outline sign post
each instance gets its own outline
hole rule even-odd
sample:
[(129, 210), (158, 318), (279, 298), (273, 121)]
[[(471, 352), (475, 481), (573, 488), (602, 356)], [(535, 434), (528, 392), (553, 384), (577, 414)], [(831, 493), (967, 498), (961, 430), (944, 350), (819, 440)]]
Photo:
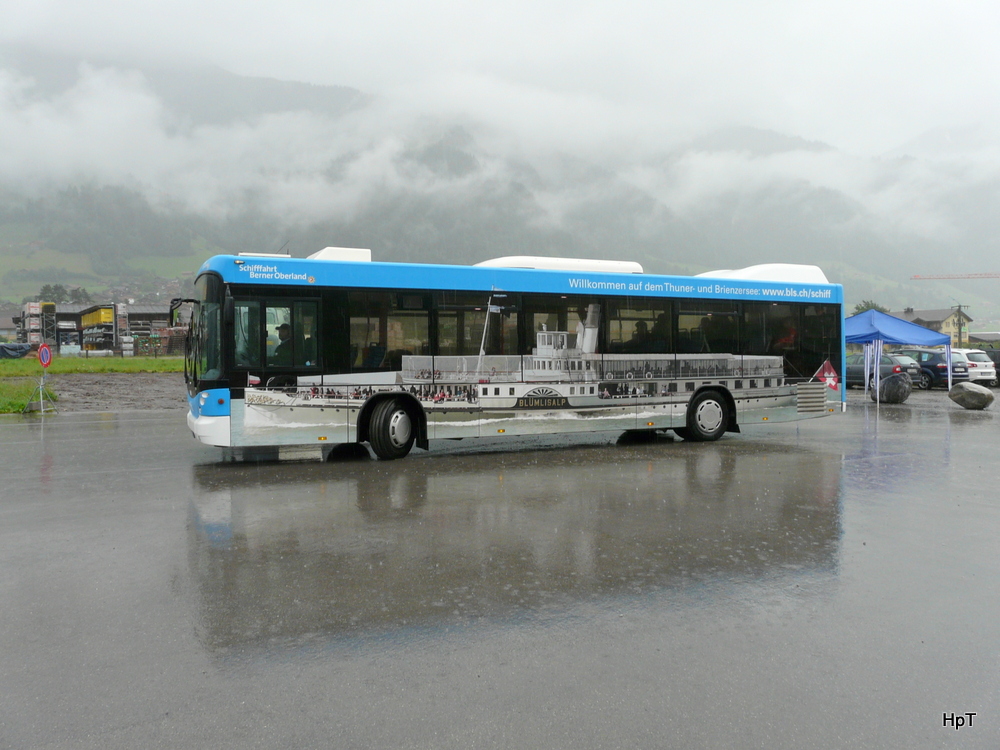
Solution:
[[(37, 355), (39, 363), (44, 368), (38, 384), (21, 413), (29, 411), (37, 411), (44, 414), (50, 411), (54, 412), (57, 410), (54, 403), (49, 395), (45, 392), (45, 382), (47, 370), (52, 361), (52, 353), (48, 344), (42, 343), (39, 347)], [(37, 407), (36, 404), (36, 393), (37, 395)]]

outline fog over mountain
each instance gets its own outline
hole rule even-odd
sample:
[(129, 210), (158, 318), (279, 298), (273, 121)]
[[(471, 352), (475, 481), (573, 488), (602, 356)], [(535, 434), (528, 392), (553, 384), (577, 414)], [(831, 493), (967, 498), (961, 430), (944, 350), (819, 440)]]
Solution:
[[(981, 92), (989, 104), (941, 118), (918, 100), (913, 121), (880, 122), (866, 103), (873, 135), (849, 139), (846, 124), (816, 125), (786, 101), (770, 116), (736, 85), (720, 89), (718, 104), (693, 81), (711, 82), (711, 62), (696, 54), (687, 63), (709, 67), (663, 89), (647, 70), (633, 81), (619, 62), (584, 84), (551, 50), (548, 69), (536, 79), (511, 57), (433, 71), (417, 69), (390, 81), (384, 60), (381, 75), (341, 55), (336, 82), (261, 74), (255, 67), (288, 72), (290, 65), (256, 60), (236, 73), (225, 59), (106, 45), (97, 52), (62, 28), (58, 44), (37, 41), (27, 30), (0, 39), (0, 287), (38, 280), (100, 286), (98, 278), (139, 257), (191, 256), (192, 270), (210, 251), (287, 251), (300, 256), (330, 244), (370, 247), (376, 260), (472, 262), (507, 253), (637, 259), (651, 272), (692, 272), (778, 261), (816, 263), (844, 287), (850, 304), (870, 297), (890, 307), (969, 305), (976, 321), (1000, 318), (994, 281), (911, 282), (912, 274), (995, 272), (1000, 218), (1000, 139), (992, 124), (994, 91)], [(97, 259), (89, 268), (44, 269), (22, 261), (40, 248)], [(824, 106), (793, 79), (786, 92), (802, 94), (801, 111)], [(678, 106), (641, 95), (643, 83), (656, 95), (672, 90)], [(748, 58), (749, 71), (760, 72), (762, 62)], [(582, 25), (567, 32), (579, 43)], [(467, 40), (455, 43), (476, 58)], [(772, 89), (760, 102), (778, 101)], [(612, 23), (611, 37), (627, 32)]]

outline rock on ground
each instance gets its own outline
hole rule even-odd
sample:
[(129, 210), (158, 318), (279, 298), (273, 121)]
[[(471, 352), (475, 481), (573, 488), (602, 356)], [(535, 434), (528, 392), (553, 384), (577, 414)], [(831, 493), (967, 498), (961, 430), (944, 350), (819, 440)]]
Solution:
[(952, 387), (949, 393), (949, 398), (956, 403), (965, 408), (979, 410), (984, 409), (992, 403), (994, 399), (993, 393), (986, 387), (973, 383), (958, 383)]
[(876, 399), (876, 394), (874, 388), (870, 392), (872, 401), (878, 400), (884, 403), (893, 403), (900, 404), (906, 401), (912, 393), (912, 381), (910, 377), (907, 373), (892, 374), (880, 379), (878, 391), (878, 399)]

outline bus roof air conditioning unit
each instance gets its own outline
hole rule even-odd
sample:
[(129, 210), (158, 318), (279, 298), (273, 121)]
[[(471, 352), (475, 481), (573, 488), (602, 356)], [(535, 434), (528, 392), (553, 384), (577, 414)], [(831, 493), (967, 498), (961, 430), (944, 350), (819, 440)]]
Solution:
[(639, 274), (644, 273), (642, 266), (638, 262), (630, 261), (530, 256), (506, 256), (476, 263), (475, 266), (486, 267), (537, 269), (586, 272), (598, 272)]
[(307, 257), (312, 260), (337, 261), (360, 262), (371, 262), (371, 249), (332, 247), (327, 247)]

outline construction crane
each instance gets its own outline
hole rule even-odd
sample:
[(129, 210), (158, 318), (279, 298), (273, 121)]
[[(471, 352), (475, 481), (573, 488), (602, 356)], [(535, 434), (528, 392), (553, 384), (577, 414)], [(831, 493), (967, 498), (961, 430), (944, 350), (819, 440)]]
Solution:
[(977, 279), (1000, 278), (1000, 273), (973, 273), (971, 274), (954, 274), (932, 275), (915, 275), (911, 276), (911, 280), (923, 280), (946, 279)]

